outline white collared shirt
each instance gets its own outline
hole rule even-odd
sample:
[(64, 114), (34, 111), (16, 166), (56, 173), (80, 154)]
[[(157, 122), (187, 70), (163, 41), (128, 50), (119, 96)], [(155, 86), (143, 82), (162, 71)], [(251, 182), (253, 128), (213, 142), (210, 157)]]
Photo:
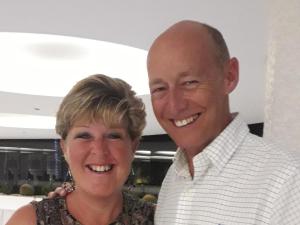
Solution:
[(191, 224), (210, 225), (256, 224), (289, 225), (294, 224), (300, 225), (300, 158), (290, 152), (282, 150), (266, 142), (260, 137), (250, 134), (247, 126), (238, 115), (216, 139), (200, 153), (193, 158), (194, 168), (194, 178), (191, 177), (184, 153), (179, 149), (171, 166), (164, 180), (160, 191), (155, 218), (155, 225)]

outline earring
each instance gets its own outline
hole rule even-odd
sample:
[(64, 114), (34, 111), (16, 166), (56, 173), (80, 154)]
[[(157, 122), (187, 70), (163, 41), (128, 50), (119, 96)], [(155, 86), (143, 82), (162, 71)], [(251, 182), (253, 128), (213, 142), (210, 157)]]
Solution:
[(68, 169), (67, 175), (65, 181), (64, 183), (63, 181), (62, 187), (67, 191), (65, 192), (70, 193), (75, 190), (75, 183), (72, 176), (70, 169)]
[(131, 168), (131, 176), (135, 176), (135, 173), (133, 168)]
[(135, 172), (133, 168), (132, 166), (131, 171), (129, 175), (127, 183), (128, 182), (127, 190), (129, 191), (133, 191), (135, 187), (134, 180), (135, 176)]

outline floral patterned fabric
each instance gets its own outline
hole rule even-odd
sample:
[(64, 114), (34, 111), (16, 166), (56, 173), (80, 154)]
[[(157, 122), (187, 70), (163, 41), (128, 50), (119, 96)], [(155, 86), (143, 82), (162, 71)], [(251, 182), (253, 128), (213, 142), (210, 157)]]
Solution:
[[(74, 218), (69, 212), (66, 206), (66, 202), (64, 197), (58, 197), (53, 199), (44, 199), (38, 202), (36, 201), (30, 202), (36, 210), (37, 220), (37, 225), (81, 225), (81, 223)], [(118, 217), (115, 222), (111, 223), (110, 225), (154, 225), (154, 215), (155, 205), (151, 203), (142, 200), (125, 192), (123, 194), (124, 201), (123, 202), (123, 211)]]

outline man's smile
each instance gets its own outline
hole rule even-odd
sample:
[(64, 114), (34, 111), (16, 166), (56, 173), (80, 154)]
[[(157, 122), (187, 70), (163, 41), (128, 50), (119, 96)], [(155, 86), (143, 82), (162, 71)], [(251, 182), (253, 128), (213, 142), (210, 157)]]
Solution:
[(198, 118), (201, 114), (202, 113), (199, 113), (195, 114), (189, 117), (184, 119), (178, 120), (173, 119), (171, 120), (176, 127), (182, 127), (190, 124), (197, 120)]

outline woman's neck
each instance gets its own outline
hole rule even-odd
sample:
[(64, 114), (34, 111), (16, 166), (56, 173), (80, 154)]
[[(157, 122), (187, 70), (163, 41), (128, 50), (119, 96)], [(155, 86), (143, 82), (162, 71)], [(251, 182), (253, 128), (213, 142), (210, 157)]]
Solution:
[(108, 197), (99, 198), (90, 195), (79, 190), (75, 190), (75, 191), (68, 195), (66, 199), (67, 208), (71, 215), (83, 225), (100, 225), (104, 224), (106, 225), (111, 223), (115, 221), (115, 220), (122, 211), (123, 207), (123, 196), (121, 190), (120, 192)]

